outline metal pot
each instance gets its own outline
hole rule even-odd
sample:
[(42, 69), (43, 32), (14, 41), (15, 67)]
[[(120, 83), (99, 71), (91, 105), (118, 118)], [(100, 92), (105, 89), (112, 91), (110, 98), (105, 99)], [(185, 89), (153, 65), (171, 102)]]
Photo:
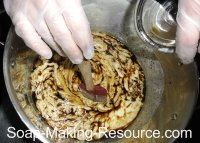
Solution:
[[(136, 29), (135, 24), (137, 18), (135, 15), (137, 1), (123, 0), (92, 0), (94, 1), (84, 0), (82, 2), (91, 25), (92, 30), (110, 33), (121, 41), (135, 54), (145, 73), (145, 98), (144, 105), (135, 121), (126, 129), (135, 130), (159, 130), (164, 137), (165, 130), (179, 130), (184, 129), (192, 113), (195, 104), (197, 100), (198, 90), (198, 75), (196, 63), (194, 62), (188, 65), (182, 65), (174, 53), (164, 53), (159, 51), (152, 45), (144, 42), (142, 38), (137, 33), (138, 29)], [(9, 32), (5, 47), (3, 63), (4, 74), (6, 86), (11, 100), (17, 112), (22, 120), (30, 130), (40, 130), (42, 133), (48, 126), (39, 113), (35, 105), (34, 100), (30, 92), (30, 74), (34, 61), (38, 55), (28, 48), (25, 45), (22, 40), (15, 33), (12, 26)], [(164, 143), (173, 142), (175, 138), (144, 138), (133, 139), (135, 138), (126, 138), (118, 139), (120, 138), (109, 139), (103, 138), (95, 142), (146, 142), (160, 142)], [(43, 134), (36, 133), (36, 136), (43, 142), (49, 142), (54, 141), (57, 139), (46, 138)], [(59, 142), (80, 142), (76, 140), (68, 138)], [(20, 85), (24, 90), (18, 90)]]

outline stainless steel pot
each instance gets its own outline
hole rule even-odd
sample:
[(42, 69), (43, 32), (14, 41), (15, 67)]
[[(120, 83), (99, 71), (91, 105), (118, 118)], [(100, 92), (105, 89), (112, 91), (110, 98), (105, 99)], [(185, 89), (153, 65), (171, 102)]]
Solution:
[[(146, 84), (144, 105), (139, 115), (128, 128), (131, 130), (139, 130), (143, 129), (160, 130), (163, 136), (166, 130), (179, 130), (184, 129), (192, 113), (195, 104), (197, 100), (198, 90), (198, 74), (195, 62), (188, 65), (182, 65), (174, 53), (164, 53), (157, 50), (150, 44), (146, 44), (137, 33), (138, 29), (135, 29), (135, 19), (136, 21), (135, 10), (137, 1), (123, 0), (83, 0), (83, 5), (91, 25), (92, 30), (97, 31), (106, 32), (111, 34), (127, 45), (130, 50), (135, 54), (144, 71)], [(16, 35), (12, 27), (9, 32), (5, 48), (3, 63), (5, 82), (11, 100), (17, 112), (22, 120), (30, 130), (40, 130), (42, 133), (48, 126), (39, 113), (35, 105), (34, 100), (30, 92), (30, 74), (34, 61), (37, 56), (33, 51), (26, 47), (22, 40)], [(138, 138), (140, 139), (128, 138), (101, 139), (95, 142), (144, 142), (146, 143), (151, 142), (166, 143), (174, 141), (174, 138), (149, 138)], [(56, 139), (45, 138), (45, 135), (37, 134), (37, 137), (43, 142), (48, 142), (55, 141)], [(80, 142), (74, 139), (66, 139), (59, 142)]]

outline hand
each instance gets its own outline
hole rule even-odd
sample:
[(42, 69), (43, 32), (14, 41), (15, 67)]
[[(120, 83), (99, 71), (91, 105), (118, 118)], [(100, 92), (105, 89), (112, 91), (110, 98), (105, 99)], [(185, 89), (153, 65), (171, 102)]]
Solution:
[(62, 56), (67, 56), (74, 64), (78, 64), (82, 62), (83, 56), (87, 59), (92, 59), (94, 51), (92, 38), (90, 28), (88, 21), (81, 4), (81, 0), (4, 0), (4, 5), (6, 10), (12, 21), (15, 26), (15, 30), (18, 36), (20, 36), (24, 41), (26, 45), (42, 56), (48, 59), (52, 57), (52, 52), (50, 47)]
[(200, 33), (200, 0), (179, 0), (179, 6), (177, 16), (177, 22), (178, 26), (177, 26), (176, 45), (176, 52), (178, 56), (182, 61), (183, 63), (187, 64), (192, 62), (194, 57), (195, 57), (197, 51), (197, 49), (200, 54), (200, 47), (198, 46)]

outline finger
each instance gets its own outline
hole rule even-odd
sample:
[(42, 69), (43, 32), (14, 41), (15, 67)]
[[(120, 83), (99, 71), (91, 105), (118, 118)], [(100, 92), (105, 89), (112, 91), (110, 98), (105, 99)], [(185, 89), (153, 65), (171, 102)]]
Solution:
[(187, 64), (192, 62), (196, 54), (197, 50), (198, 42), (199, 38), (199, 34), (198, 29), (195, 24), (189, 21), (180, 13), (179, 13), (177, 17), (177, 21), (178, 27), (177, 25), (176, 42), (176, 52), (178, 56), (184, 64)]
[[(65, 0), (57, 0), (58, 3), (61, 8), (62, 6), (63, 11), (63, 15), (65, 19), (65, 21), (68, 27), (71, 32), (73, 38), (76, 43), (81, 49), (85, 58), (87, 59), (91, 59), (93, 57), (94, 53), (94, 48), (93, 41), (90, 28), (89, 23), (86, 16), (81, 4), (80, 0), (67, 1)], [(66, 7), (63, 7), (64, 6)]]
[(33, 27), (24, 15), (20, 13), (17, 13), (13, 19), (13, 23), (15, 26), (15, 28), (16, 34), (22, 38), (27, 46), (36, 52), (40, 55), (47, 59), (50, 59), (52, 56), (52, 52), (51, 50), (40, 37), (37, 33)]
[(57, 45), (52, 36), (44, 20), (42, 20), (39, 24), (36, 29), (37, 29), (37, 31), (44, 41), (54, 50), (61, 56), (65, 57), (65, 55), (61, 48)]
[(28, 8), (27, 6), (25, 11), (24, 9), (24, 13), (30, 22), (34, 27), (39, 35), (42, 39), (43, 40), (55, 51), (60, 55), (63, 56), (65, 56), (64, 52), (60, 49), (60, 48), (55, 42), (44, 20), (43, 15), (45, 12), (47, 8), (46, 5), (48, 4), (48, 0), (39, 0), (35, 1), (29, 1), (27, 2)]
[(49, 5), (48, 9), (44, 15), (45, 19), (46, 22), (55, 40), (62, 49), (64, 52), (68, 57), (74, 64), (78, 64), (82, 62), (83, 60), (82, 52), (81, 51), (74, 41), (68, 28), (67, 27), (62, 15), (59, 14), (58, 8), (54, 7), (57, 5), (53, 3), (55, 1), (51, 1), (51, 2)]

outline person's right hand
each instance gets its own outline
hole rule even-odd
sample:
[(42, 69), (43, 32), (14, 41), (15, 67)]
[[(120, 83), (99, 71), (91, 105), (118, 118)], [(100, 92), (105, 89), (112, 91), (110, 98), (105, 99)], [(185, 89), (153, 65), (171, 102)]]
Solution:
[(92, 38), (90, 28), (88, 21), (81, 4), (81, 0), (4, 0), (4, 6), (14, 25), (17, 35), (21, 37), (24, 41), (26, 45), (35, 51), (42, 56), (48, 59), (52, 57), (52, 52), (49, 46), (62, 56), (67, 56), (73, 63), (78, 64), (82, 62), (84, 57), (87, 59), (92, 59), (94, 51)]
[(177, 22), (178, 26), (177, 26), (176, 45), (176, 52), (178, 56), (182, 61), (185, 64), (191, 63), (193, 60), (198, 50), (199, 54), (200, 52), (199, 40), (200, 38), (200, 0), (179, 0), (177, 18)]

